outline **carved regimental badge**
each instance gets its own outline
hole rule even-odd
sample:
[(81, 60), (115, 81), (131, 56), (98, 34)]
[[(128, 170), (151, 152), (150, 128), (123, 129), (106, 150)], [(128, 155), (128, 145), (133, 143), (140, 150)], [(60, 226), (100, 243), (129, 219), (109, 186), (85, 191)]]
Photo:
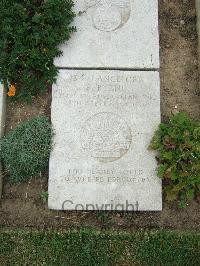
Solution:
[(118, 115), (111, 113), (107, 112), (103, 112), (94, 115), (85, 122), (82, 128), (81, 135), (81, 142), (83, 150), (87, 152), (87, 154), (101, 162), (111, 162), (119, 159), (126, 154), (130, 147), (132, 140), (131, 130), (124, 119)]
[(130, 17), (131, 11), (131, 7), (130, 0), (84, 0), (86, 5), (86, 8), (92, 8), (92, 16), (93, 24), (95, 28), (101, 31), (109, 32), (114, 31), (122, 27), (126, 24)]

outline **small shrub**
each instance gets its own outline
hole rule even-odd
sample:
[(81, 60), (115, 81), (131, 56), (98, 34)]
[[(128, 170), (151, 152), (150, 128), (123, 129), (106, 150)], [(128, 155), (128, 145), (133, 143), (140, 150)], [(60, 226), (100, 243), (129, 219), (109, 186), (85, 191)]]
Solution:
[(48, 164), (49, 155), (51, 148), (52, 129), (47, 117), (43, 116), (38, 116), (23, 123), (0, 140), (1, 149), (0, 156), (3, 162), (6, 171), (9, 175), (9, 181), (17, 183), (26, 180), (26, 179), (36, 175), (47, 168)]
[(179, 203), (180, 207), (185, 207), (186, 203), (199, 195), (200, 187), (200, 124), (191, 120), (185, 113), (179, 113), (171, 118), (169, 122), (165, 124), (162, 122), (152, 141), (150, 147), (158, 151), (158, 160), (160, 165), (157, 170), (158, 176), (164, 180), (164, 190), (167, 200), (174, 200), (179, 199)]
[(8, 96), (16, 96), (12, 99), (30, 100), (32, 96), (44, 91), (52, 84), (55, 82), (58, 71), (53, 62), (55, 57), (59, 56), (62, 54), (58, 47), (61, 44), (69, 39), (75, 28), (69, 25), (72, 22), (75, 15), (72, 10), (73, 4), (72, 0), (1, 0), (0, 7), (0, 79), (9, 91)]

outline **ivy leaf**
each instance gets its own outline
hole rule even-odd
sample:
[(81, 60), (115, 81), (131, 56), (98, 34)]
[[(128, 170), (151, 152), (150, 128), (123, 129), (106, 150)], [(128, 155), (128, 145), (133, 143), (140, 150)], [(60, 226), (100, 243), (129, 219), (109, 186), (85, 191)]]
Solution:
[(164, 152), (162, 156), (163, 159), (171, 161), (169, 160), (172, 160), (173, 156), (173, 153), (171, 152)]
[(178, 191), (172, 190), (168, 190), (166, 193), (166, 200), (169, 201), (173, 201), (177, 199), (178, 195)]
[(155, 133), (153, 138), (149, 146), (149, 149), (151, 149), (155, 150), (159, 148), (161, 139), (158, 129)]
[(179, 177), (175, 171), (174, 170), (171, 174), (171, 180), (174, 181), (178, 179)]
[(185, 201), (183, 200), (179, 201), (179, 202), (178, 206), (179, 204), (179, 208), (183, 209), (187, 207), (185, 206), (187, 206)]
[(165, 170), (166, 172), (167, 167), (168, 166), (164, 165), (161, 164), (157, 169), (157, 173), (158, 177), (163, 178), (164, 178)]
[(193, 135), (196, 140), (200, 139), (200, 126), (198, 126), (198, 127), (194, 129), (193, 134)]
[(192, 189), (187, 190), (186, 195), (187, 199), (189, 200), (193, 200), (195, 195), (195, 190), (191, 188)]

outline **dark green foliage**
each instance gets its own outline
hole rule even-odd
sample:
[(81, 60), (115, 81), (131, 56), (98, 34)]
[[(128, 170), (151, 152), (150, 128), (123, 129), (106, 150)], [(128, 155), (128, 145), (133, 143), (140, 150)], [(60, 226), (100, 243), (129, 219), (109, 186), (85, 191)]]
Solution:
[(43, 116), (39, 116), (25, 122), (24, 122), (15, 129), (2, 138), (0, 142), (1, 147), (1, 151), (0, 156), (3, 162), (6, 171), (9, 175), (9, 181), (18, 183), (38, 174), (47, 168), (48, 164), (49, 155), (51, 148), (52, 129), (47, 117)]
[(61, 51), (58, 49), (58, 45), (69, 39), (75, 28), (68, 25), (72, 22), (75, 15), (72, 10), (73, 4), (72, 0), (1, 0), (0, 7), (0, 78), (8, 89), (9, 84), (15, 85), (17, 89), (17, 93), (15, 99), (30, 100), (32, 96), (44, 91), (56, 80), (57, 70), (53, 62), (54, 58), (61, 55)]
[(189, 233), (185, 233), (174, 231), (165, 231), (161, 230), (155, 231), (140, 231), (131, 233), (119, 232), (106, 232), (91, 230), (87, 230), (58, 232), (46, 231), (37, 232), (13, 231), (0, 231), (0, 265), (44, 265), (91, 266), (100, 265), (104, 266), (115, 265), (158, 265), (162, 266), (181, 265), (187, 265), (198, 266), (200, 263), (200, 236), (197, 232)]
[(160, 164), (158, 168), (158, 176), (164, 180), (165, 187), (164, 191), (168, 200), (174, 200), (178, 198), (181, 207), (185, 207), (186, 203), (191, 200), (198, 196), (200, 191), (200, 124), (191, 120), (187, 115), (183, 113), (179, 113), (171, 118), (169, 122), (165, 124), (163, 122), (160, 126), (159, 129), (155, 134), (150, 147), (158, 151), (158, 159)]

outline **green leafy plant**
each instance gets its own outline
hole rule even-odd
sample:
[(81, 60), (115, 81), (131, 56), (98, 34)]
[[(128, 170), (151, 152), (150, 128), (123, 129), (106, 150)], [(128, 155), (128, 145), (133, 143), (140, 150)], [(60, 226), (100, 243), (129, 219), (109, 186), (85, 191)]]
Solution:
[(47, 117), (43, 116), (37, 116), (23, 123), (10, 132), (0, 140), (1, 149), (0, 156), (6, 171), (9, 175), (8, 178), (10, 182), (18, 183), (38, 174), (42, 171), (46, 169), (48, 165), (49, 156), (51, 148), (52, 130), (51, 125)]
[(44, 204), (45, 203), (48, 201), (48, 191), (43, 191), (40, 193), (40, 197)]
[(159, 128), (153, 138), (150, 147), (151, 148), (158, 151), (158, 158), (159, 166), (157, 170), (158, 176), (164, 180), (164, 190), (167, 200), (174, 200), (179, 199), (180, 207), (185, 207), (186, 203), (198, 196), (200, 191), (200, 124), (191, 120), (185, 113), (179, 113), (170, 119), (168, 123), (161, 123)]
[(51, 85), (55, 82), (58, 71), (53, 62), (55, 57), (59, 57), (62, 53), (57, 46), (68, 40), (73, 32), (75, 31), (75, 27), (69, 26), (75, 16), (73, 9), (73, 4), (72, 0), (1, 0), (0, 9), (0, 79), (4, 84), (8, 90), (11, 89), (9, 96), (15, 96), (14, 99), (31, 100), (31, 96), (35, 95), (46, 90)]

